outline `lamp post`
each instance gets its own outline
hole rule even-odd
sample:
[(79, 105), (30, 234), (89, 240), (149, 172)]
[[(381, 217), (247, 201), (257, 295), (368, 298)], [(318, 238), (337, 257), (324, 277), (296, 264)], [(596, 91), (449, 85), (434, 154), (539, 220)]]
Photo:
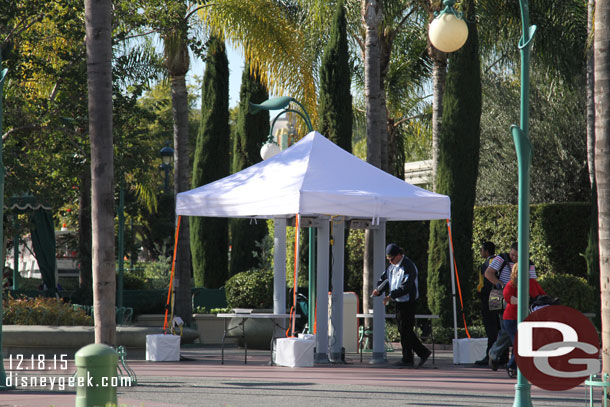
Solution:
[(453, 7), (455, 0), (444, 0), (443, 4), (445, 7), (436, 17), (429, 26), (429, 34), (430, 42), (440, 51), (448, 53), (453, 52), (461, 48), (466, 42), (468, 35), (467, 25), (463, 18), (462, 13), (458, 13)]
[[(260, 111), (283, 110), (278, 114), (276, 115), (271, 124), (268, 138), (261, 149), (261, 157), (265, 160), (270, 158), (280, 152), (280, 148), (273, 138), (273, 127), (280, 116), (289, 112), (299, 115), (304, 120), (309, 132), (314, 130), (309, 116), (304, 106), (292, 97), (283, 96), (269, 99), (259, 104), (250, 103), (250, 113), (255, 114)], [(287, 107), (293, 102), (302, 110), (291, 109)]]
[(122, 167), (120, 170), (120, 183), (119, 196), (118, 217), (118, 249), (117, 253), (118, 261), (118, 270), (117, 293), (117, 307), (119, 308), (123, 307), (124, 272), (124, 228), (125, 224), (124, 209), (124, 193), (125, 179)]
[[(164, 176), (164, 185), (163, 194), (161, 197), (162, 207), (168, 204), (171, 194), (169, 190), (169, 175), (172, 168), (172, 164), (174, 157), (174, 149), (170, 145), (170, 141), (166, 142), (164, 147), (159, 150), (162, 161), (158, 168), (161, 176)], [(174, 222), (174, 212), (170, 210), (170, 214), (168, 219), (167, 224), (172, 225)], [(163, 222), (164, 226), (166, 224)]]
[[(3, 242), (3, 218), (4, 196), (4, 180), (5, 170), (3, 162), (3, 151), (2, 138), (0, 137), (0, 242)], [(7, 71), (7, 69), (2, 70), (2, 54), (0, 48), (0, 135), (2, 134), (2, 118), (3, 108), (2, 104), (3, 98), (3, 86)], [(0, 360), (3, 354), (2, 343), (2, 326), (3, 312), (2, 297), (4, 286), (0, 287)], [(4, 368), (3, 363), (0, 363), (0, 389), (6, 389), (6, 374)], [(4, 275), (4, 271), (2, 271), (2, 280), (3, 282)]]
[[(521, 57), (521, 65), (520, 80), (521, 84), (520, 99), (520, 125), (511, 125), (511, 131), (516, 150), (518, 161), (518, 186), (519, 190), (518, 203), (518, 242), (519, 246), (518, 269), (518, 314), (517, 318), (518, 324), (527, 317), (529, 297), (529, 243), (530, 235), (529, 230), (530, 210), (529, 206), (530, 196), (530, 171), (532, 152), (529, 137), (529, 72), (531, 45), (536, 29), (535, 25), (529, 26), (529, 6), (527, 0), (519, 0), (520, 6), (522, 26), (522, 35), (518, 44)], [(458, 17), (453, 8), (454, 0), (444, 0), (443, 3), (446, 7), (430, 25), (430, 40), (434, 46), (441, 50), (446, 44), (439, 41), (439, 37), (445, 38), (453, 33), (458, 33), (461, 29), (450, 28), (450, 24), (443, 24), (444, 20), (453, 20), (453, 17), (442, 17), (448, 14)], [(531, 386), (519, 369), (515, 392), (514, 407), (531, 407)], [(460, 48), (463, 43), (458, 47), (447, 52), (451, 52)]]
[[(261, 157), (266, 160), (272, 157), (280, 152), (280, 148), (273, 138), (273, 129), (276, 122), (280, 116), (286, 113), (294, 113), (303, 119), (309, 132), (313, 131), (311, 120), (304, 106), (294, 98), (287, 96), (282, 96), (269, 99), (259, 104), (250, 103), (250, 113), (255, 114), (260, 111), (281, 110), (281, 112), (276, 115), (271, 124), (269, 134), (265, 144), (261, 147)], [(309, 332), (313, 332), (313, 328), (315, 320), (315, 313), (311, 310), (315, 310), (316, 298), (316, 253), (315, 249), (316, 243), (316, 235), (314, 232), (314, 228), (310, 227), (308, 231), (309, 233), (309, 257), (308, 255), (309, 268), (308, 283), (309, 281), (308, 294), (308, 326)], [(296, 104), (300, 110), (288, 108), (292, 102)]]
[(169, 142), (166, 142), (166, 144), (159, 152), (162, 159), (162, 164), (160, 164), (159, 169), (162, 174), (164, 174), (164, 193), (167, 194), (169, 186), (169, 173), (172, 168), (172, 163), (174, 156), (174, 149), (169, 146)]

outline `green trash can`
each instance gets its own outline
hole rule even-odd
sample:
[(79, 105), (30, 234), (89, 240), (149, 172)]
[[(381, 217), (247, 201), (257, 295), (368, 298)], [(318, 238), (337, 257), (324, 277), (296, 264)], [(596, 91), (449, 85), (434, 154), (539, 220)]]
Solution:
[(101, 344), (91, 344), (79, 349), (75, 355), (75, 364), (77, 369), (75, 378), (76, 392), (76, 407), (106, 407), (107, 405), (116, 406), (117, 402), (116, 388), (117, 386), (117, 373), (118, 355), (112, 347)]

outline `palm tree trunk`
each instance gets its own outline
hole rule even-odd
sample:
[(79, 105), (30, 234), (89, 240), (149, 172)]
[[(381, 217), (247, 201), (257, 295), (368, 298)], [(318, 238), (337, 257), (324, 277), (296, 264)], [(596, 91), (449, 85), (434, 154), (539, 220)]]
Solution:
[[(585, 259), (587, 263), (587, 278), (589, 283), (599, 292), (599, 251), (598, 228), (598, 218), (597, 197), (595, 173), (595, 99), (594, 94), (595, 90), (594, 61), (594, 47), (592, 43), (587, 51), (586, 60), (586, 131), (587, 161), (591, 191), (590, 202), (591, 200), (591, 216), (587, 247), (584, 254)], [(595, 5), (595, 0), (588, 0), (587, 27), (588, 37), (593, 34), (593, 28)], [(599, 309), (599, 297), (596, 308)]]
[(442, 103), (446, 77), (447, 71), (447, 58), (445, 54), (435, 50), (430, 53), (438, 54), (442, 54), (445, 56), (435, 55), (433, 62), (433, 70), (432, 74), (433, 78), (433, 99), (432, 122), (432, 169), (433, 191), (436, 191), (436, 176), (438, 163), (439, 141), (439, 135), (441, 130), (442, 114)]
[[(189, 176), (189, 144), (188, 111), (188, 98), (185, 75), (171, 75), (171, 82), (172, 109), (174, 125), (174, 157), (175, 161), (174, 184), (174, 194), (188, 190), (190, 185)], [(182, 221), (178, 240), (174, 280), (175, 292), (175, 314), (181, 317), (189, 325), (192, 318), (191, 289), (190, 234), (188, 221)]]
[(91, 173), (90, 169), (86, 169), (81, 176), (79, 195), (79, 212), (78, 216), (79, 220), (79, 245), (78, 256), (80, 265), (79, 270), (79, 287), (82, 289), (90, 290), (92, 286), (92, 270), (91, 247), (92, 242), (91, 197)]
[(388, 119), (386, 96), (384, 83), (385, 79), (385, 75), (382, 72), (380, 79), (380, 95), (379, 100), (380, 106), (379, 110), (380, 118), (379, 120), (380, 124), (379, 139), (381, 164), (380, 168), (389, 173), (393, 173), (390, 166), (390, 157), (389, 159), (390, 150), (395, 146), (389, 144)]
[(378, 28), (382, 14), (380, 2), (373, 0), (365, 0), (363, 3), (363, 17), (365, 24), (366, 35), (365, 44), (365, 92), (366, 114), (367, 138), (367, 162), (379, 168), (381, 167), (381, 148), (380, 143), (382, 122), (381, 121), (382, 115), (381, 111), (380, 60), (381, 55)]
[(111, 38), (112, 20), (112, 0), (85, 0), (85, 13), (88, 89), (89, 131), (91, 147), (92, 203), (93, 292), (93, 298), (95, 329), (95, 342), (114, 346), (116, 329), (115, 312), (116, 280), (115, 273), (113, 175), (112, 102), (112, 68), (111, 64), (112, 52)]
[[(595, 120), (594, 77), (594, 51), (593, 46), (587, 51), (586, 66), (586, 94), (587, 106), (586, 110), (587, 124), (587, 159), (591, 188), (594, 189), (595, 179), (595, 168), (594, 164), (595, 154), (594, 148), (595, 144)], [(589, 35), (592, 35), (593, 25), (593, 21), (595, 6), (595, 0), (588, 0), (588, 17), (587, 30)]]
[[(364, 60), (365, 74), (365, 93), (367, 140), (367, 162), (381, 169), (381, 128), (386, 126), (381, 122), (382, 115), (381, 111), (380, 60), (381, 55), (378, 28), (381, 21), (382, 13), (381, 1), (373, 0), (362, 0), (362, 17), (365, 27), (365, 56)], [(373, 283), (373, 231), (365, 229), (365, 255), (363, 274), (363, 310), (370, 309), (369, 299)]]
[(595, 176), (597, 184), (598, 203), (599, 247), (601, 298), (602, 322), (602, 373), (610, 373), (610, 285), (607, 281), (610, 281), (610, 93), (608, 89), (610, 82), (610, 0), (596, 0), (594, 49), (595, 103)]

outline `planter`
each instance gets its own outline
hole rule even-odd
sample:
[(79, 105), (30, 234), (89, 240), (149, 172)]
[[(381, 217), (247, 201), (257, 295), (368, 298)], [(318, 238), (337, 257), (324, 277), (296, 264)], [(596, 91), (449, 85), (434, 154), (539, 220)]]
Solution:
[[(193, 321), (195, 322), (200, 341), (203, 344), (221, 344), (224, 331), (224, 319), (217, 318), (215, 314), (193, 314)], [(231, 343), (231, 337), (225, 341)]]
[[(247, 345), (249, 349), (270, 350), (270, 343), (275, 325), (274, 320), (270, 319), (246, 319), (244, 323), (244, 330), (247, 341)], [(229, 333), (236, 335), (241, 334), (241, 327), (237, 326), (241, 323), (242, 318), (231, 318), (228, 324)], [(269, 309), (262, 309), (258, 310), (254, 310), (255, 313), (270, 313), (273, 311)], [(244, 342), (242, 338), (237, 338), (237, 342), (240, 347), (244, 347)]]
[[(194, 327), (198, 333), (200, 343), (208, 345), (217, 345), (221, 344), (224, 331), (224, 326), (225, 320), (216, 317), (216, 314), (193, 314), (193, 321), (197, 327)], [(163, 327), (164, 319), (164, 314), (144, 314), (137, 316), (135, 324), (138, 326), (144, 326)], [(226, 343), (235, 343), (237, 339), (227, 338)]]
[[(61, 354), (67, 354), (69, 358), (73, 358), (75, 353), (82, 347), (95, 342), (94, 326), (54, 326), (32, 325), (3, 325), (2, 329), (3, 349), (4, 356), (12, 354), (22, 354), (26, 356), (43, 354), (49, 357)], [(117, 346), (123, 346), (127, 349), (129, 358), (143, 359), (147, 335), (162, 334), (162, 329), (158, 327), (120, 327), (116, 328), (116, 338)], [(181, 340), (182, 344), (192, 343), (198, 338), (198, 333), (192, 329), (185, 328)]]
[(165, 318), (164, 314), (140, 314), (135, 319), (135, 326), (156, 327), (163, 327), (164, 323), (164, 318)]
[[(214, 314), (193, 314), (193, 321), (197, 327), (194, 327), (199, 335), (199, 339), (200, 343), (208, 345), (221, 345), (223, 336), (225, 319), (219, 318)], [(249, 319), (245, 321), (245, 333), (248, 343), (248, 348), (268, 350), (270, 346), (270, 342), (273, 334), (274, 324), (273, 320), (267, 319)], [(138, 316), (135, 321), (135, 326), (156, 327), (163, 328), (164, 318), (164, 314), (143, 314)], [(233, 318), (226, 321), (229, 335), (237, 335), (241, 334), (241, 327), (237, 327), (242, 320), (241, 318)], [(229, 337), (225, 340), (225, 344), (236, 343), (242, 348), (245, 342), (240, 338)], [(272, 313), (271, 309), (258, 309), (253, 312)]]

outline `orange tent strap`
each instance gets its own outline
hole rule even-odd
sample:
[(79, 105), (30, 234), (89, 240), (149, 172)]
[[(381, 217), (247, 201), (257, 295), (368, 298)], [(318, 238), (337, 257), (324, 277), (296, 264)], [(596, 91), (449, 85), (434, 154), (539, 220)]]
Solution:
[(178, 216), (178, 218), (175, 233), (175, 240), (173, 256), (171, 272), (170, 281), (166, 303), (163, 332), (166, 333), (168, 322), (167, 320), (170, 303), (174, 276), (177, 251), (178, 240), (179, 232), (180, 228), (181, 216)]
[(317, 332), (317, 304), (318, 303), (314, 304), (314, 321), (313, 334), (316, 334)]
[[(455, 259), (455, 255), (454, 254), (451, 260), (453, 262), (455, 275), (456, 279), (456, 283), (460, 300), (460, 303), (463, 320), (465, 331), (468, 338), (471, 338), (466, 322), (465, 317), (464, 310), (463, 301), (460, 282), (459, 277), (457, 266)], [(452, 237), (451, 227), (449, 219), (446, 219), (450, 244), (451, 246), (452, 253), (454, 253), (454, 249)]]
[(290, 317), (289, 318), (289, 323), (288, 327), (286, 331), (286, 337), (294, 337), (290, 335), (291, 325), (290, 323), (294, 317), (293, 310), (294, 310), (294, 306), (293, 308), (292, 306), (289, 312)]

